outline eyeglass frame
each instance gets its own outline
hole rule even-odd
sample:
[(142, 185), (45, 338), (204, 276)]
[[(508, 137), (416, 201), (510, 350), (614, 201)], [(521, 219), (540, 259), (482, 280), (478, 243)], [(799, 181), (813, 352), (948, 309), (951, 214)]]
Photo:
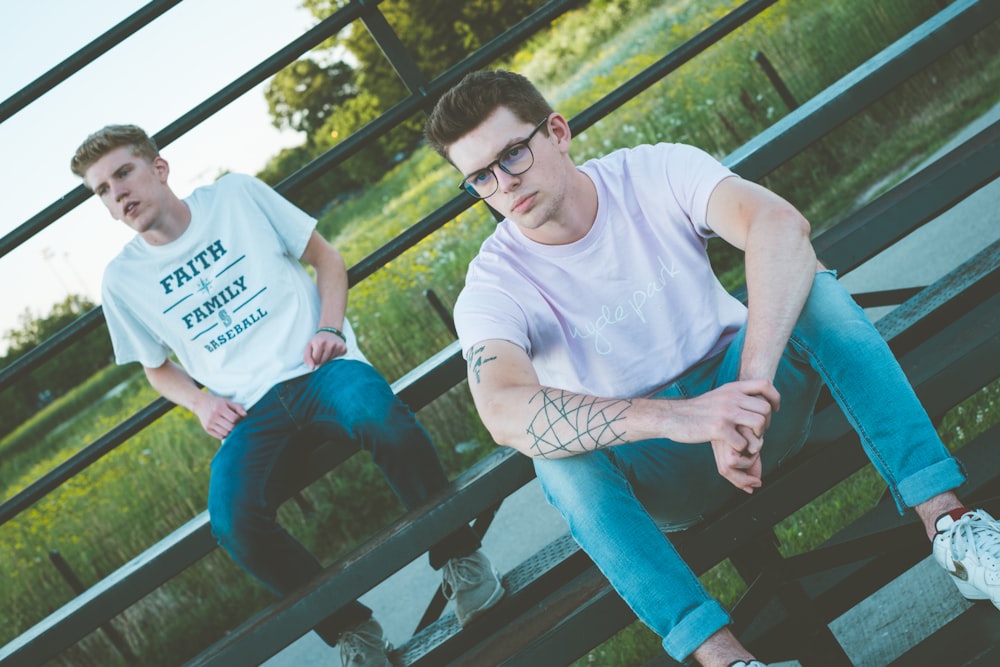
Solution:
[[(511, 176), (518, 176), (527, 172), (534, 165), (534, 155), (529, 144), (535, 134), (545, 126), (551, 117), (547, 116), (522, 140), (514, 143), (503, 149), (501, 156), (484, 167), (476, 170), (469, 175), (463, 178), (458, 188), (476, 199), (485, 199), (494, 195), (499, 189), (499, 179), (494, 169), (497, 168)], [(504, 158), (511, 150), (522, 147), (528, 151), (531, 161), (526, 168), (518, 172), (513, 172), (501, 163)], [(491, 172), (496, 187), (489, 195), (481, 195), (468, 180), (473, 177), (487, 171)]]

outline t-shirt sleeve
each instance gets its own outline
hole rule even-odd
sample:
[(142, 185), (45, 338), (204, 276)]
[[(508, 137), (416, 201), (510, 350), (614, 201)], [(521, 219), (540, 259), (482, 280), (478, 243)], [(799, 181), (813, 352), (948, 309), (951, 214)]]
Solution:
[(105, 274), (102, 286), (102, 309), (108, 329), (114, 352), (116, 364), (121, 365), (137, 362), (148, 368), (158, 368), (168, 359), (169, 349), (160, 337), (142, 322), (135, 314), (125, 301), (117, 297), (112, 286), (115, 280), (113, 267), (109, 267)]
[(697, 233), (706, 238), (715, 237), (715, 232), (707, 225), (707, 207), (712, 193), (719, 183), (726, 178), (736, 176), (733, 172), (713, 157), (701, 149), (685, 144), (673, 144), (668, 146), (663, 163), (666, 179), (678, 204), (687, 214)]
[(305, 250), (312, 232), (316, 228), (317, 220), (300, 209), (260, 180), (246, 175), (242, 180), (248, 194), (262, 211), (274, 229), (287, 254), (296, 259), (300, 259)]
[(467, 282), (466, 286), (459, 295), (454, 310), (454, 319), (463, 354), (467, 359), (470, 348), (482, 341), (496, 339), (509, 341), (522, 348), (530, 355), (531, 347), (527, 332), (527, 324), (523, 311), (509, 294), (492, 286)]

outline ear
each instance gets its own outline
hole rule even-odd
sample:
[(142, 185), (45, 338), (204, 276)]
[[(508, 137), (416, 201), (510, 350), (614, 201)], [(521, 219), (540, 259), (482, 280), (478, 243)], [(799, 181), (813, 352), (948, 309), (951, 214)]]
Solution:
[(166, 184), (169, 173), (169, 164), (165, 159), (158, 155), (153, 160), (151, 164), (154, 170), (157, 174), (161, 183)]
[(557, 146), (565, 152), (568, 152), (572, 134), (568, 122), (564, 116), (557, 112), (553, 112), (548, 119), (548, 124), (549, 136), (553, 138)]

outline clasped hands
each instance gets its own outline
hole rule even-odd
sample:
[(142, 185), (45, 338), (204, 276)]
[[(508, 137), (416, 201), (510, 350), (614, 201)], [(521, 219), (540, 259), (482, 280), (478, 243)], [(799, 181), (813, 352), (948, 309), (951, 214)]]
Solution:
[(707, 393), (689, 400), (697, 403), (709, 431), (707, 440), (711, 443), (716, 461), (718, 473), (735, 486), (748, 494), (762, 485), (762, 467), (760, 454), (763, 446), (764, 434), (770, 425), (772, 414), (778, 410), (780, 405), (780, 395), (770, 380), (754, 379), (727, 383)]

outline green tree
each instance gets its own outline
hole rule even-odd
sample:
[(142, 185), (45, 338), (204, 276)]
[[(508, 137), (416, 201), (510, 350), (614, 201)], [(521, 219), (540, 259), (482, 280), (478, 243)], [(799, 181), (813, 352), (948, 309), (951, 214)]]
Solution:
[[(362, 184), (344, 165), (336, 165), (326, 171), (312, 182), (298, 191), (290, 194), (290, 198), (297, 206), (317, 217), (326, 205), (339, 194), (352, 192)], [(306, 165), (325, 149), (309, 144), (304, 144), (299, 146), (283, 149), (275, 156), (270, 159), (264, 169), (257, 173), (257, 177), (274, 187), (287, 177)]]
[[(111, 361), (112, 348), (106, 327), (102, 325), (76, 341), (37, 368), (27, 374), (0, 394), (0, 435), (10, 432), (47, 402), (74, 387)], [(55, 304), (48, 315), (37, 315), (26, 309), (19, 318), (19, 328), (8, 330), (3, 336), (8, 344), (8, 351), (0, 362), (0, 366), (7, 367), (82, 315), (94, 308), (95, 304), (85, 297), (71, 294), (63, 301)]]
[[(311, 158), (331, 148), (406, 97), (408, 91), (362, 22), (356, 20), (314, 57), (301, 59), (275, 76), (265, 93), (274, 125), (299, 130), (306, 134), (305, 151)], [(469, 0), (460, 4), (442, 0), (386, 0), (377, 6), (427, 80), (434, 78), (543, 4), (545, 0)], [(312, 187), (299, 203), (310, 210), (346, 192), (379, 179), (399, 158), (408, 154), (420, 141), (424, 118), (419, 113), (365, 148), (337, 170), (337, 178), (323, 178), (324, 185)], [(303, 6), (321, 21), (346, 4), (348, 0), (303, 0)], [(280, 156), (259, 176), (266, 181), (284, 179), (293, 161)], [(346, 51), (350, 53), (353, 70), (338, 55)], [(327, 67), (318, 64), (325, 59), (337, 62)]]
[(280, 129), (290, 129), (304, 133), (309, 142), (334, 109), (357, 94), (354, 70), (341, 60), (325, 66), (310, 58), (303, 58), (283, 69), (275, 75), (265, 89), (265, 96), (273, 125)]
[[(473, 0), (456, 4), (448, 0), (387, 0), (377, 6), (425, 77), (432, 79), (542, 5), (544, 0)], [(408, 92), (379, 47), (360, 21), (355, 21), (338, 37), (337, 45), (349, 51), (357, 62), (357, 86), (371, 102), (355, 113), (354, 122), (363, 125), (405, 97)], [(304, 0), (304, 4), (321, 20), (343, 3), (325, 0)], [(411, 149), (419, 138), (423, 119), (418, 118), (407, 124), (409, 136), (401, 139), (406, 149)], [(361, 126), (346, 124), (338, 128), (341, 137)], [(397, 152), (393, 147), (385, 153), (393, 155)]]

